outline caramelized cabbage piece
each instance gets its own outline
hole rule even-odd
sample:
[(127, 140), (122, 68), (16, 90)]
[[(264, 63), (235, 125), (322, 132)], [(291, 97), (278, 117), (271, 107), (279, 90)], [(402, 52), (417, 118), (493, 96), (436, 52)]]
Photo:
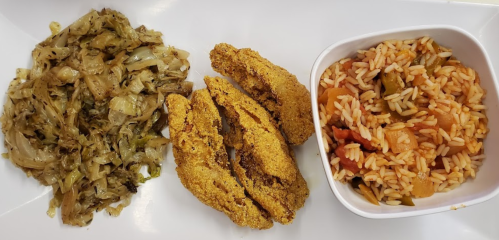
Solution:
[[(52, 36), (37, 45), (32, 53), (33, 69), (18, 69), (16, 78), (11, 82), (1, 121), (7, 150), (7, 156), (11, 162), (44, 185), (52, 185), (53, 195), (47, 215), (54, 217), (56, 208), (61, 207), (61, 215), (64, 224), (84, 226), (90, 223), (93, 218), (93, 212), (105, 209), (110, 215), (117, 216), (124, 207), (130, 204), (132, 195), (136, 193), (140, 184), (160, 174), (160, 162), (164, 157), (168, 140), (160, 133), (168, 124), (163, 102), (169, 93), (179, 93), (186, 96), (192, 92), (192, 83), (184, 81), (189, 71), (188, 52), (169, 46), (164, 46), (161, 33), (141, 27), (133, 29), (125, 16), (113, 10), (104, 9), (100, 12), (92, 10), (62, 31), (58, 23), (51, 23)], [(144, 176), (139, 172), (143, 166), (147, 167), (150, 176)], [(112, 207), (113, 202), (119, 205)]]

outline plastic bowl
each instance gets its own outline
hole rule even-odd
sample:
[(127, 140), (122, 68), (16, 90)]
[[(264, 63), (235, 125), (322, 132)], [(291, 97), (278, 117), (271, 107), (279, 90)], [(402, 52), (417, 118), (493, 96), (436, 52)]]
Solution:
[[(339, 201), (347, 208), (356, 214), (369, 218), (394, 218), (414, 216), (453, 210), (473, 205), (490, 199), (499, 193), (499, 152), (499, 148), (493, 145), (499, 141), (499, 125), (495, 124), (499, 121), (498, 83), (489, 58), (485, 50), (475, 37), (463, 30), (452, 26), (418, 26), (373, 33), (360, 36), (337, 42), (324, 50), (315, 61), (311, 73), (311, 94), (313, 109), (313, 115), (317, 139), (325, 173), (331, 189)], [(353, 56), (357, 50), (370, 48), (385, 40), (394, 39), (414, 39), (425, 36), (430, 36), (438, 43), (453, 50), (453, 55), (464, 64), (475, 69), (480, 75), (482, 87), (488, 91), (483, 104), (487, 105), (488, 126), (490, 130), (484, 144), (485, 154), (488, 156), (479, 170), (475, 179), (470, 178), (461, 186), (446, 193), (436, 193), (429, 198), (414, 199), (415, 206), (391, 206), (384, 204), (377, 206), (370, 203), (348, 185), (334, 180), (327, 155), (322, 140), (322, 133), (320, 125), (317, 98), (317, 93), (320, 77), (328, 66), (343, 58)]]

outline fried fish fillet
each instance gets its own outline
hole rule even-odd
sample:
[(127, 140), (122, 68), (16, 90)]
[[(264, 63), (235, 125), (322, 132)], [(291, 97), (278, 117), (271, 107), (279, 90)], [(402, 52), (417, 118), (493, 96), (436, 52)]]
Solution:
[(226, 117), (237, 115), (237, 121), (245, 129), (243, 139), (251, 146), (255, 156), (255, 160), (264, 173), (280, 178), (285, 183), (292, 183), (296, 178), (296, 174), (297, 170), (292, 159), (289, 155), (288, 151), (288, 147), (280, 131), (276, 128), (276, 124), (269, 114), (258, 103), (235, 88), (226, 79), (205, 77), (204, 79), (212, 96), (216, 99), (216, 102), (227, 110), (230, 115)]
[(271, 217), (268, 212), (256, 204), (246, 194), (244, 189), (231, 174), (227, 152), (223, 143), (223, 138), (219, 133), (222, 127), (221, 117), (207, 89), (194, 91), (191, 101), (180, 95), (172, 94), (167, 97), (168, 116), (170, 131), (170, 135), (173, 145), (173, 152), (177, 166), (176, 171), (183, 185), (203, 203), (225, 213), (233, 222), (241, 226), (248, 226), (252, 228), (265, 229), (271, 228), (273, 224)]
[(224, 76), (230, 77), (234, 80), (258, 102), (268, 110), (278, 122), (291, 145), (298, 145), (302, 144), (313, 134), (314, 130), (312, 115), (310, 94), (306, 87), (299, 82), (296, 77), (283, 68), (275, 65), (266, 59), (260, 56), (259, 53), (248, 48), (238, 49), (226, 43), (216, 44), (214, 49), (210, 52), (210, 57), (213, 69)]
[[(232, 136), (227, 144), (236, 149), (236, 158), (233, 163), (234, 170), (238, 176), (243, 185), (253, 198), (261, 204), (264, 208), (270, 212), (274, 220), (283, 224), (288, 224), (292, 222), (295, 216), (295, 211), (303, 207), (305, 201), (309, 194), (309, 190), (305, 181), (300, 172), (297, 172), (297, 179), (290, 185), (283, 184), (279, 179), (271, 176), (262, 172), (255, 163), (254, 157), (248, 149), (249, 145), (243, 145), (243, 138), (237, 138), (243, 136), (241, 126), (229, 120), (229, 124), (231, 129), (228, 135)], [(290, 148), (290, 155), (294, 160), (294, 154)]]
[(218, 104), (223, 107), (226, 118), (231, 130), (224, 138), (227, 144), (236, 149), (236, 158), (233, 162), (233, 168), (241, 183), (252, 197), (256, 201), (271, 214), (275, 221), (284, 224), (292, 223), (295, 215), (295, 211), (302, 207), (309, 194), (307, 184), (299, 171), (292, 150), (287, 146), (283, 137), (270, 116), (259, 104), (235, 88), (227, 81), (221, 78), (215, 78), (205, 77), (205, 83)]

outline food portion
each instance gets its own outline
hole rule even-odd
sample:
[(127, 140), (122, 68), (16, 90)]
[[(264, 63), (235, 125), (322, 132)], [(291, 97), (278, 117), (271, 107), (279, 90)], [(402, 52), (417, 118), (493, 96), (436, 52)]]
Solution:
[(226, 43), (216, 44), (214, 49), (210, 52), (210, 57), (213, 69), (223, 75), (231, 78), (239, 84), (254, 99), (269, 111), (282, 129), (288, 141), (291, 145), (299, 145), (304, 143), (314, 132), (311, 107), (310, 94), (306, 87), (299, 82), (295, 76), (283, 68), (275, 65), (249, 48), (237, 49)]
[(204, 89), (193, 92), (191, 102), (181, 95), (173, 94), (168, 96), (167, 101), (170, 135), (173, 146), (174, 155), (177, 166), (176, 170), (183, 185), (203, 203), (225, 213), (233, 222), (241, 226), (248, 226), (252, 228), (267, 229), (272, 227), (273, 223), (268, 212), (253, 203), (253, 200), (246, 196), (244, 188), (240, 186), (235, 177), (231, 175), (231, 171), (227, 153), (221, 133), (222, 127), (222, 120), (208, 90)]
[[(273, 220), (283, 224), (290, 224), (294, 220), (296, 211), (302, 207), (309, 195), (307, 184), (300, 172), (292, 149), (288, 144), (302, 144), (313, 132), (311, 113), (311, 107), (308, 90), (297, 81), (295, 77), (285, 70), (274, 65), (250, 49), (238, 50), (227, 44), (218, 44), (210, 55), (214, 69), (224, 75), (232, 77), (252, 96), (250, 97), (238, 90), (225, 79), (205, 76), (204, 81), (209, 89), (196, 91), (191, 101), (179, 95), (171, 95), (167, 98), (168, 104), (170, 133), (173, 143), (178, 175), (185, 187), (203, 203), (225, 213), (236, 224), (264, 230), (273, 226)], [(230, 130), (221, 135), (222, 121), (212, 97), (220, 107)], [(235, 148), (235, 159), (228, 160), (226, 147)], [(280, 125), (287, 136), (287, 141), (281, 132)]]
[(227, 81), (221, 78), (205, 77), (205, 81), (212, 96), (223, 109), (231, 131), (225, 137), (226, 143), (236, 149), (236, 158), (232, 163), (238, 179), (254, 200), (267, 210), (275, 221), (284, 224), (288, 224), (292, 222), (295, 216), (295, 211), (302, 207), (309, 194), (308, 187), (297, 166), (292, 149), (288, 147), (274, 120), (268, 112), (255, 101), (238, 90)]
[(475, 178), (484, 158), (483, 141), (488, 132), (487, 124), (486, 107), (482, 102), (487, 92), (481, 87), (479, 74), (475, 70), (464, 65), (452, 55), (452, 50), (439, 45), (430, 36), (417, 39), (385, 41), (367, 50), (358, 50), (356, 56), (339, 60), (327, 68), (321, 77), (318, 92), (319, 113), (324, 145), (328, 154), (334, 179), (349, 184), (373, 204), (403, 205), (414, 206), (412, 198), (430, 197), (437, 192), (446, 192), (457, 188), (469, 178)]
[[(168, 140), (160, 132), (167, 126), (167, 115), (163, 107), (166, 96), (171, 93), (189, 95), (192, 89), (192, 83), (184, 81), (187, 76), (189, 65), (187, 52), (163, 44), (160, 32), (146, 29), (143, 25), (133, 30), (126, 16), (113, 10), (104, 9), (100, 12), (93, 10), (60, 32), (57, 23), (51, 23), (52, 36), (37, 45), (33, 51), (33, 67), (29, 69), (18, 69), (16, 78), (11, 82), (1, 121), (7, 150), (6, 157), (29, 176), (37, 179), (41, 184), (52, 186), (54, 196), (50, 203), (49, 215), (54, 217), (56, 207), (61, 207), (63, 224), (82, 226), (89, 224), (93, 218), (93, 212), (105, 209), (111, 215), (116, 216), (130, 203), (132, 195), (137, 193), (140, 184), (151, 178), (159, 176)], [(150, 176), (143, 176), (139, 171), (143, 166), (147, 166)], [(115, 207), (110, 205), (114, 203), (120, 203)]]

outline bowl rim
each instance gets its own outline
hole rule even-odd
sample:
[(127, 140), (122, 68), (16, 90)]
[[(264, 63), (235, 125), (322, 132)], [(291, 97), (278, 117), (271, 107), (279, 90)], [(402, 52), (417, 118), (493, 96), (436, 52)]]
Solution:
[(322, 138), (322, 133), (319, 120), (317, 97), (317, 83), (315, 79), (319, 73), (317, 73), (319, 66), (325, 57), (334, 49), (349, 42), (390, 34), (410, 32), (425, 30), (431, 30), (444, 29), (457, 32), (472, 40), (478, 46), (486, 60), (487, 67), (490, 71), (493, 83), (496, 89), (499, 90), (498, 82), (490, 59), (483, 45), (470, 33), (456, 26), (439, 24), (433, 25), (420, 25), (396, 28), (363, 34), (340, 40), (332, 44), (323, 50), (314, 62), (310, 75), (311, 100), (312, 104), (313, 118), (317, 141), (319, 149), (324, 172), (331, 190), (339, 201), (350, 211), (362, 217), (374, 219), (384, 219), (410, 217), (442, 212), (462, 207), (466, 207), (487, 201), (499, 194), (499, 186), (494, 190), (486, 195), (470, 200), (464, 202), (459, 205), (449, 205), (421, 210), (417, 210), (406, 212), (374, 213), (364, 211), (354, 206), (340, 193), (335, 185), (336, 181), (333, 179), (331, 174), (328, 174), (327, 168), (330, 168), (325, 151)]

